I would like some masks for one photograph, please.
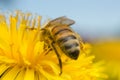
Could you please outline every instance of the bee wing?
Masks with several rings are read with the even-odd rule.
[[[75,21],[68,18],[64,16],[57,18],[49,22],[47,26],[56,25],[63,25],[61,24],[65,25],[68,25],[69,26],[75,23]]]

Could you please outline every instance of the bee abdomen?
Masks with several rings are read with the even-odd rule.
[[[64,50],[69,50],[69,49],[78,47],[79,45],[79,43],[74,40],[70,40],[66,42],[65,42],[62,44],[60,45],[62,46],[66,49]]]
[[[78,40],[77,37],[76,37],[74,32],[68,27],[60,26],[62,27],[55,27],[52,29],[52,33],[54,37],[54,39],[57,43],[62,51],[69,57],[76,60],[78,58],[80,51],[80,45]]]
[[[73,59],[77,59],[80,52],[80,47],[79,42],[74,35],[69,35],[69,36],[62,38],[59,39],[59,44],[62,51],[69,57]]]
[[[78,58],[80,51],[79,47],[75,47],[77,48],[72,48],[68,50],[67,51],[68,56],[69,54],[69,57],[75,60]]]
[[[61,36],[61,37],[57,39],[57,42],[60,44],[62,44],[67,41],[74,39],[75,39],[77,38],[73,35],[69,35],[65,36],[67,35],[63,36],[65,35]]]

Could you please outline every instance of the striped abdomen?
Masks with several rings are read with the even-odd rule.
[[[73,59],[77,59],[79,55],[80,51],[80,45],[78,40],[76,36],[75,37],[75,33],[69,28],[71,27],[65,26],[57,26],[53,28],[52,31],[52,32],[54,39],[59,46],[62,51],[69,57]]]

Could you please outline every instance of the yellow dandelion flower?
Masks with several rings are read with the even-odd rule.
[[[97,58],[96,57],[97,60],[104,59],[106,62],[106,66],[105,64],[106,68],[106,72],[108,73],[109,79],[110,80],[120,80],[120,39],[117,39],[113,38],[115,39],[110,39],[106,41],[100,41],[93,44],[93,53],[95,53]]]
[[[107,76],[102,73],[104,70],[100,63],[93,63],[94,56],[87,56],[83,54],[82,53],[78,59],[79,60],[72,60],[67,57],[63,54],[64,55],[61,55],[63,67],[63,71],[61,75],[59,75],[60,69],[58,63],[57,58],[54,51],[50,51],[46,56],[45,54],[46,50],[44,48],[44,42],[42,41],[43,42],[40,41],[39,32],[41,26],[40,22],[41,20],[41,16],[37,17],[39,18],[31,19],[31,14],[25,14],[21,12],[16,13],[18,14],[12,15],[11,15],[8,17],[4,15],[0,15],[0,80],[97,80],[101,78],[105,78]],[[34,27],[35,25],[36,29],[30,30],[29,29],[29,28]],[[90,50],[86,51],[89,52],[89,51]],[[88,46],[87,44],[87,46],[86,49]]]

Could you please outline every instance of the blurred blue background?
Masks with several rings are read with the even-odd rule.
[[[17,10],[21,10],[25,12],[30,12],[34,14],[36,13],[45,17],[46,16],[53,19],[57,17],[64,16],[66,16],[76,21],[76,24],[72,26],[75,30],[83,36],[85,37],[86,35],[88,38],[109,37],[113,37],[120,36],[120,0],[0,0],[0,6],[1,10],[8,10],[12,11]]]

